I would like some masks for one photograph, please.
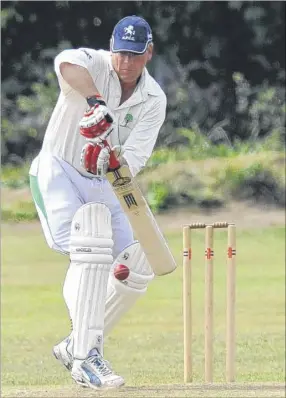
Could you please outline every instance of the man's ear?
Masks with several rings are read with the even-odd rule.
[[[150,61],[152,59],[153,51],[153,43],[151,43],[148,45],[147,52],[147,61]]]

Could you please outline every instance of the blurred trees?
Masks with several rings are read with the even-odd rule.
[[[285,2],[231,1],[201,2],[197,1],[181,2],[156,2],[148,1],[126,2],[111,2],[49,1],[45,2],[3,1],[1,5],[2,45],[2,162],[16,162],[39,150],[47,122],[58,93],[58,86],[53,71],[53,57],[64,48],[83,46],[97,48],[108,48],[113,27],[120,18],[132,14],[140,15],[147,19],[153,29],[156,55],[148,68],[166,93],[168,98],[168,115],[158,141],[160,146],[175,145],[185,141],[177,132],[179,128],[198,128],[214,142],[255,139],[277,130],[284,135],[285,113]]]

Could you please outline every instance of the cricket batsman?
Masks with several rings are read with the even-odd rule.
[[[104,338],[122,317],[147,290],[147,286],[154,276],[153,267],[148,262],[138,241],[134,241],[132,228],[105,175],[109,171],[128,164],[133,177],[144,167],[152,152],[165,117],[166,107],[166,96],[147,70],[146,65],[152,58],[153,44],[151,28],[143,18],[136,16],[127,16],[118,22],[114,28],[110,42],[110,51],[82,48],[65,50],[56,56],[54,65],[60,88],[60,93],[48,125],[40,153],[32,162],[30,170],[30,185],[32,194],[46,240],[50,248],[69,256],[69,265],[63,287],[63,294],[73,326],[71,334],[53,348],[54,355],[71,373],[71,377],[80,385],[96,389],[117,388],[124,384],[124,379],[114,371],[103,355]],[[125,283],[119,282],[111,270],[126,249],[130,273]]]

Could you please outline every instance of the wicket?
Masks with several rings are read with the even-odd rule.
[[[228,235],[227,244],[227,278],[226,282],[227,286],[226,305],[226,382],[233,382],[235,378],[235,290],[236,284],[235,275],[236,235],[236,230],[235,225],[225,222],[217,222],[212,224],[196,223],[183,226],[183,312],[184,334],[184,383],[192,382],[192,257],[191,234],[191,229],[205,229],[205,235],[205,322],[205,383],[213,382],[213,285],[214,281],[213,270],[213,262],[214,254],[213,243],[214,229],[219,228],[227,228]]]

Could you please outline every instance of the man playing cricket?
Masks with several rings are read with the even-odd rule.
[[[165,118],[166,96],[145,68],[152,55],[153,45],[151,28],[145,20],[136,16],[128,16],[117,23],[112,34],[109,51],[84,48],[65,50],[55,58],[55,69],[60,87],[60,94],[48,125],[41,151],[32,163],[30,171],[31,190],[47,243],[51,248],[70,256],[70,261],[63,288],[63,294],[73,325],[72,333],[53,349],[55,357],[71,372],[71,376],[78,384],[96,389],[116,388],[124,384],[123,378],[115,373],[103,356],[103,339],[141,295],[145,293],[149,282],[153,279],[154,274],[142,250],[139,242],[135,242],[130,224],[105,176],[108,171],[127,165],[134,176],[144,167],[152,152],[160,129]],[[130,273],[125,283],[118,281],[111,270],[123,257],[128,263]]]

